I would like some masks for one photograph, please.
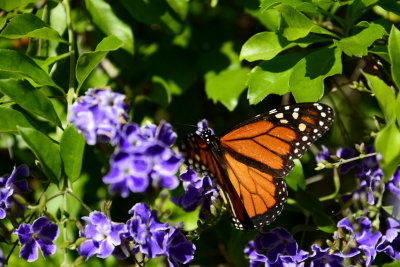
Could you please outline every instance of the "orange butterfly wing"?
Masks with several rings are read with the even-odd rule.
[[[328,106],[316,103],[305,103],[288,106],[284,106],[256,116],[252,119],[238,125],[219,140],[214,136],[206,140],[192,133],[185,146],[186,155],[189,166],[198,170],[207,171],[217,178],[222,191],[224,200],[229,204],[229,209],[236,227],[240,229],[257,228],[270,223],[280,214],[287,197],[286,185],[282,178],[294,167],[293,159],[301,157],[309,146],[313,142],[330,128],[334,117],[333,110]]]

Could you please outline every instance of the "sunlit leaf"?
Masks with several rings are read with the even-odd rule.
[[[0,36],[5,38],[14,39],[25,37],[35,38],[49,40],[55,40],[55,41],[67,43],[64,39],[62,39],[58,32],[50,27],[50,26],[40,19],[34,15],[30,14],[21,14],[11,19],[10,21],[2,31]]]
[[[208,73],[206,76],[206,89],[207,96],[215,102],[220,101],[228,110],[232,111],[236,107],[238,103],[238,99],[240,95],[245,89],[247,85],[247,80],[250,69],[246,68],[241,68],[237,69],[231,69],[225,70],[218,74],[212,73]]]
[[[393,117],[394,119],[395,111],[395,97],[394,93],[390,87],[383,81],[379,78],[373,75],[367,74],[368,73],[363,73],[363,74],[366,78],[368,82],[369,87],[372,89],[377,99],[381,109],[383,112],[387,121],[389,122]]]
[[[81,170],[82,165],[83,155],[85,145],[85,141],[84,137],[80,134],[78,132],[74,126],[70,126],[64,130],[60,143],[60,152],[63,163],[65,173],[72,182],[79,178]]]
[[[283,32],[283,36],[287,38],[289,41],[294,40],[305,37],[311,32],[321,34],[327,35],[336,36],[336,35],[329,31],[319,26],[312,21],[306,16],[300,12],[296,9],[288,5],[283,5],[280,9],[282,13],[282,17],[285,23],[282,27]]]
[[[398,89],[400,89],[400,31],[393,24],[389,37],[388,50],[391,63],[391,71],[393,80],[395,83]]]
[[[24,7],[29,4],[35,3],[38,1],[36,0],[14,0],[10,1],[6,0],[1,0],[0,3],[0,10],[3,10],[8,12],[13,10],[14,9],[20,8]]]
[[[41,68],[31,59],[27,56],[23,54],[13,50],[4,49],[0,49],[0,71],[6,72],[10,72],[11,75],[16,74],[20,77],[24,77],[30,79],[38,85],[43,86],[52,86],[60,90],[60,92],[65,92],[57,85],[56,85],[49,75]]]
[[[333,49],[325,47],[325,48],[318,49],[309,54],[299,61],[293,69],[289,81],[289,88],[297,102],[311,102],[319,100],[323,96],[324,90],[324,84],[323,80],[328,77],[342,72],[341,55],[340,49]]]
[[[115,36],[111,35],[106,37],[99,43],[94,51],[86,52],[80,55],[77,62],[76,73],[76,77],[79,84],[77,90],[79,90],[85,80],[101,60],[111,51],[117,50],[119,48],[123,45],[122,41]]]
[[[268,60],[273,58],[279,53],[285,50],[297,45],[301,47],[306,47],[311,44],[325,41],[330,40],[316,35],[310,35],[295,41],[290,42],[282,36],[274,32],[261,32],[251,37],[243,46],[240,53],[240,58],[248,61],[263,60]]]
[[[26,110],[47,120],[61,127],[61,122],[51,102],[45,94],[40,90],[33,87],[28,82],[24,81],[17,80],[11,79],[6,80],[2,79],[4,80],[0,80],[0,92],[6,95],[12,99],[20,106]]]
[[[380,153],[383,158],[380,162],[380,167],[381,165],[383,171],[386,178],[390,177],[395,171],[400,163],[400,149],[396,149],[400,147],[400,131],[396,125],[395,121],[393,120],[383,129],[379,132],[375,140],[375,144],[376,152]]]
[[[369,26],[369,27],[354,35],[340,40],[335,42],[342,51],[349,56],[357,56],[359,57],[367,55],[368,51],[367,49],[377,40],[381,38],[385,33],[385,29],[381,25],[372,23]]]
[[[278,56],[270,60],[263,62],[251,70],[249,77],[249,86],[247,98],[249,99],[250,104],[256,104],[262,100],[270,94],[274,94],[283,95],[289,91],[289,79],[294,67],[298,61],[302,59],[306,55],[303,53],[291,53],[286,55]]]
[[[17,126],[26,127],[32,127],[30,123],[28,121],[23,114],[16,110],[10,108],[0,107],[0,132],[3,133],[11,133],[16,134],[17,132]]]
[[[132,55],[134,52],[134,38],[131,27],[123,21],[114,13],[110,4],[103,0],[85,0],[87,10],[88,10],[92,17],[94,23],[107,35],[113,35],[120,39],[123,43],[123,48]]]

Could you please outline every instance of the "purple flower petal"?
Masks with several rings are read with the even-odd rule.
[[[38,244],[43,256],[46,257],[55,253],[56,251],[56,245],[55,245],[51,242],[40,239],[37,239],[36,242]]]
[[[37,260],[38,258],[38,251],[36,242],[32,239],[31,239],[21,248],[20,253],[20,257],[25,259],[29,262],[32,262]]]
[[[97,252],[99,245],[99,243],[92,240],[86,240],[78,247],[78,251],[80,255],[86,257],[86,259],[88,259],[93,256]]]

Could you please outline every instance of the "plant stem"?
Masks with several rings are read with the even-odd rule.
[[[75,42],[72,24],[71,18],[70,5],[69,0],[64,0],[63,3],[65,9],[66,15],[67,24],[68,32],[69,48],[70,56],[69,77],[69,83],[67,97],[67,101],[69,107],[72,103],[75,95],[74,89],[75,75]]]
[[[90,207],[88,206],[78,197],[68,188],[66,192],[67,193],[70,195],[80,203],[84,208],[90,212],[92,211]]]

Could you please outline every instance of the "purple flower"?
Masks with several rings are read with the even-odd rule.
[[[365,180],[360,182],[359,188],[354,190],[351,194],[343,195],[341,198],[344,203],[351,200],[353,204],[349,207],[352,211],[355,211],[361,209],[367,203],[370,205],[374,205],[375,201],[373,189],[372,188],[368,186],[367,181],[366,182]]]
[[[322,161],[322,160],[326,160],[330,159],[331,154],[329,150],[328,150],[326,146],[322,145],[322,152],[319,152],[316,157],[316,161],[319,163],[323,162]]]
[[[0,219],[4,219],[6,216],[6,210],[10,208],[11,204],[12,196],[15,190],[23,192],[27,192],[28,188],[27,184],[25,180],[15,181],[18,175],[27,176],[29,175],[29,168],[25,165],[21,165],[17,167],[14,166],[12,173],[9,176],[7,175],[0,177]]]
[[[336,153],[336,156],[342,159],[348,159],[352,158],[356,156],[356,151],[355,151],[352,149],[344,147],[345,148],[339,148]],[[340,165],[339,169],[339,173],[344,174],[348,172],[352,169],[357,166],[357,163],[355,162],[351,162],[347,163]]]
[[[167,223],[160,223],[157,219],[156,211],[151,211],[147,205],[143,203],[136,203],[129,212],[132,216],[130,220],[127,223],[127,229],[129,234],[133,239],[136,243],[136,247],[139,248],[140,252],[150,259],[156,256],[164,254],[164,240],[167,234],[166,231],[169,227]]]
[[[121,244],[120,234],[126,232],[126,225],[112,222],[102,213],[98,211],[94,211],[89,214],[89,217],[86,216],[81,219],[85,220],[89,224],[85,225],[84,232],[80,235],[88,239],[79,246],[78,251],[80,255],[85,257],[88,259],[97,253],[97,257],[101,258],[105,258],[109,256],[113,251],[115,247]]]
[[[303,265],[301,262],[308,258],[308,252],[299,249],[297,244],[292,235],[283,228],[278,227],[273,229],[269,232],[263,233],[259,233],[254,240],[249,242],[245,252],[250,260],[250,266],[260,266],[264,264],[266,266],[278,264],[276,266],[287,264],[294,264]]]
[[[182,161],[182,156],[172,150],[170,146],[174,143],[176,136],[169,124],[162,121],[158,127],[154,125],[148,125],[140,128],[139,126],[133,123],[125,124],[118,133],[117,142],[117,148],[110,161],[110,170],[108,174],[102,178],[106,184],[111,184],[110,189],[112,192],[119,191],[123,197],[127,197],[130,192],[145,192],[150,186],[157,187],[163,187],[169,189],[173,189],[177,187],[179,182],[175,175]]]
[[[393,175],[389,180],[387,184],[387,187],[388,189],[393,195],[398,197],[399,199],[400,197],[400,167],[398,167],[396,171]]]
[[[21,242],[22,247],[20,251],[20,257],[30,262],[37,260],[38,256],[38,246],[41,251],[43,256],[46,257],[55,253],[56,251],[56,247],[53,243],[57,238],[59,233],[59,229],[57,225],[52,223],[45,217],[39,217],[31,225],[27,224],[21,224],[14,232],[18,237],[20,244]]]
[[[338,222],[337,226],[344,229],[349,232],[350,236],[349,244],[355,242],[356,246],[351,246],[348,251],[342,251],[342,257],[352,257],[362,252],[366,256],[365,263],[367,266],[375,259],[376,255],[376,246],[378,241],[382,235],[379,231],[373,231],[371,222],[369,218],[362,216],[351,220],[347,217],[343,219]]]
[[[211,207],[214,201],[218,198],[219,194],[216,186],[212,182],[210,177],[206,176],[199,178],[196,173],[196,172],[188,168],[180,175],[186,193],[179,197],[171,197],[171,201],[175,204],[181,207],[187,212],[194,211],[197,207],[201,205],[200,219],[205,220],[207,215],[211,214]]]
[[[323,249],[321,249],[318,245],[314,244],[313,243],[312,248],[313,254],[309,257],[312,259],[309,266],[312,267],[323,267],[328,266],[335,267],[339,267],[343,266],[343,257],[338,255],[336,254],[338,253],[329,253],[329,248]]]
[[[400,259],[400,222],[389,217],[386,221],[387,229],[384,236],[383,235],[377,247],[377,251],[386,253],[389,256],[394,260],[396,259]]]
[[[164,254],[166,255],[168,262],[170,267],[178,267],[182,265],[182,264],[186,264],[190,262],[194,257],[194,253],[196,248],[194,244],[188,241],[185,236],[181,233],[179,229],[173,227],[170,228],[168,233],[164,238],[163,246],[165,250]]]
[[[124,102],[125,98],[125,95],[116,93],[109,89],[90,88],[86,93],[71,105],[68,121],[75,125],[79,132],[83,134],[88,144],[93,145],[98,142],[115,142],[114,139],[121,124],[125,123],[128,118],[127,110],[129,106]]]

